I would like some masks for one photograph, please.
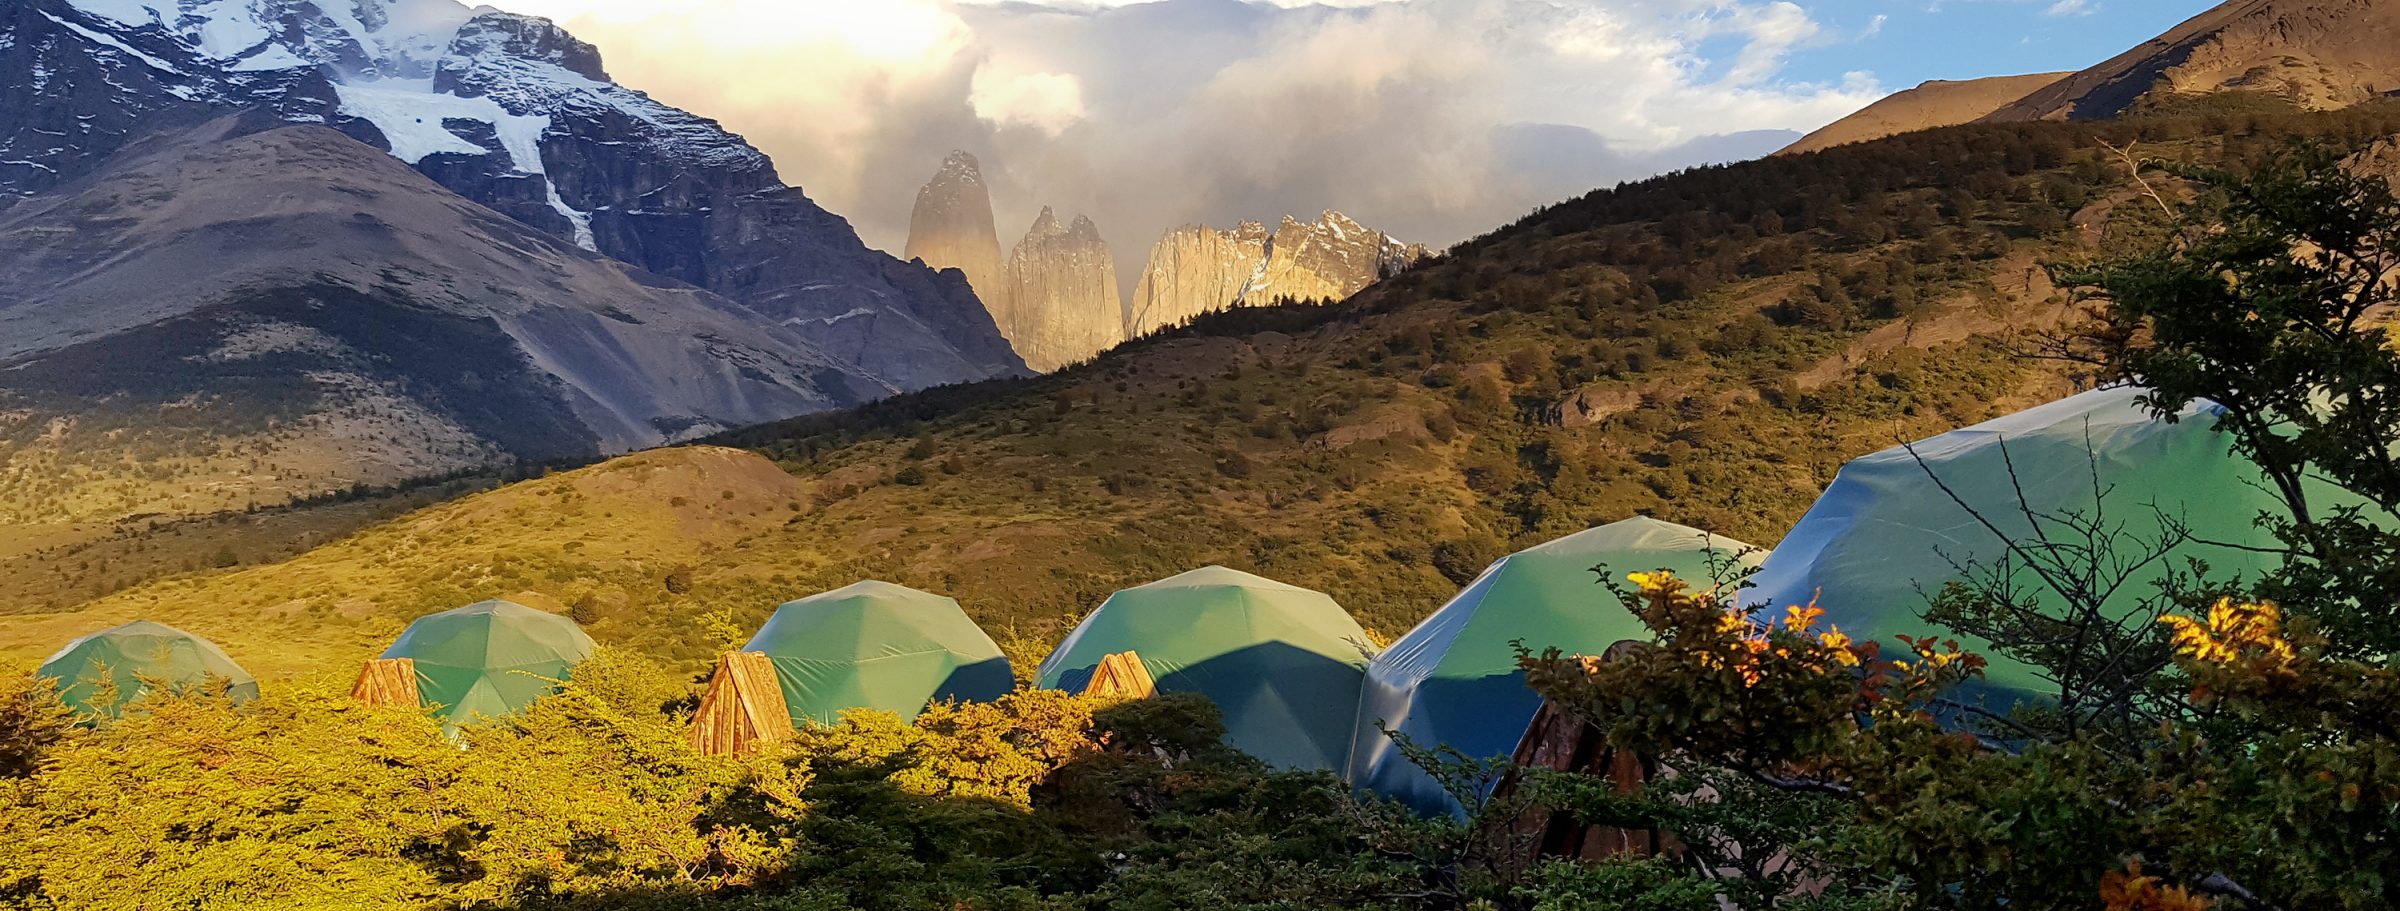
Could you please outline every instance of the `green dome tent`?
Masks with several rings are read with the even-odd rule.
[[[2188,556],[2208,562],[2211,582],[2254,578],[2280,564],[2277,539],[2255,523],[2261,512],[2284,513],[2255,466],[2230,449],[2231,438],[2214,430],[2216,405],[2201,400],[2188,405],[2171,424],[2137,403],[2140,387],[2115,387],[2086,393],[1911,444],[1851,460],[1765,563],[1743,603],[1774,608],[1816,599],[1827,620],[1860,640],[1936,631],[1920,617],[1930,597],[1968,565],[1988,573],[2008,554],[2007,543],[1968,511],[1968,506],[2019,544],[2034,544],[2036,524],[2026,512],[2055,517],[2079,514],[2117,530],[2115,559],[2138,560],[2162,537],[2162,515],[2186,523],[2193,537],[2117,590],[2106,609],[2124,612],[2157,591],[2152,583],[2167,571],[2184,572]],[[1960,636],[1960,644],[1989,658],[1982,690],[2003,700],[2055,692],[2055,686],[2033,668],[1992,653],[1983,641]],[[2062,600],[2017,560],[2011,576],[2018,591],[2055,607]],[[2054,520],[2040,524],[2072,545],[2083,539]],[[2356,503],[2358,499],[2326,485],[2324,502]]]
[[[1668,522],[1640,516],[1590,529],[1501,558],[1436,612],[1386,649],[1369,667],[1356,718],[1347,771],[1352,783],[1431,813],[1457,809],[1431,778],[1411,763],[1377,725],[1402,733],[1422,747],[1448,746],[1476,758],[1510,755],[1541,705],[1541,698],[1525,686],[1512,643],[1519,640],[1536,652],[1553,646],[1571,654],[1599,654],[1621,640],[1649,640],[1650,634],[1602,582],[1594,567],[1603,565],[1621,585],[1626,574],[1664,568],[1702,588],[1710,584],[1712,563],[1755,565],[1759,557],[1749,545]]]
[[[1160,692],[1192,692],[1211,698],[1224,716],[1229,744],[1281,768],[1339,770],[1361,677],[1370,649],[1366,634],[1346,611],[1324,594],[1216,565],[1114,593],[1076,628],[1038,670],[1041,686],[1080,691],[1106,655],[1129,650],[1137,652]]]
[[[418,618],[379,657],[383,659],[409,659],[415,668],[420,704],[433,709],[450,733],[478,718],[501,718],[519,711],[554,691],[575,665],[592,655],[594,643],[571,619],[504,600],[491,600]]]
[[[781,605],[742,650],[767,654],[772,662],[792,721],[835,722],[842,711],[853,708],[878,709],[912,719],[931,702],[943,700],[990,701],[1008,693],[1014,686],[1012,669],[1000,650],[952,599],[881,581],[865,581]]]
[[[116,716],[126,704],[144,692],[152,681],[182,689],[214,679],[226,680],[230,698],[242,702],[259,696],[257,680],[211,641],[153,621],[137,621],[76,638],[40,665],[37,673],[55,681],[65,703],[86,720]],[[114,699],[103,700],[109,685],[113,685]]]

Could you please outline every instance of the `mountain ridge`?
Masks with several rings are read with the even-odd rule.
[[[2304,110],[2333,110],[2400,92],[2400,6],[2381,0],[2228,0],[2125,52],[2004,106],[1983,118],[1992,122],[2108,118],[2174,97],[2237,91],[2279,95]]]
[[[116,497],[116,514],[242,508],[364,483],[382,484],[520,459],[586,458],[618,453],[786,415],[854,404],[896,391],[738,303],[587,251],[454,195],[398,161],[329,128],[240,115],[213,120],[182,134],[152,134],[84,177],[0,212],[0,401],[7,401],[0,462],[20,482],[58,491],[106,488],[105,478],[85,476],[123,456],[198,470],[254,457],[286,467],[251,485],[229,476],[183,506]],[[12,495],[0,512],[35,510]],[[483,375],[473,384],[454,381],[460,370]],[[82,515],[111,514],[87,503]]]
[[[0,58],[0,122],[22,125],[0,141],[0,205],[73,179],[149,128],[173,128],[243,107],[262,107],[287,120],[333,126],[401,159],[452,191],[571,242],[735,299],[900,389],[1020,373],[1024,369],[963,281],[870,250],[845,221],[781,182],[767,157],[717,124],[608,81],[597,51],[544,19],[464,6],[451,0],[362,0],[354,5],[293,0],[24,0],[12,6],[16,39]]]
[[[1972,122],[2072,74],[2068,71],[2014,76],[1998,76],[1961,80],[1931,80],[1885,97],[1856,112],[1808,134],[1773,154],[1794,154],[1878,139],[1893,135]]]

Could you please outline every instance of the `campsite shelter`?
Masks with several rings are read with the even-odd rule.
[[[113,716],[154,683],[181,689],[200,686],[216,678],[225,681],[228,697],[240,702],[259,697],[257,680],[208,640],[156,622],[136,621],[76,638],[41,664],[37,673],[55,681],[64,702],[85,720]]]
[[[1352,736],[1347,774],[1353,784],[1433,813],[1456,809],[1455,803],[1384,734],[1385,727],[1426,748],[1448,746],[1476,759],[1511,755],[1543,701],[1525,685],[1513,643],[1520,641],[1535,653],[1554,646],[1567,654],[1600,655],[1617,642],[1652,637],[1594,569],[1601,566],[1622,587],[1629,573],[1667,569],[1701,589],[1712,585],[1720,568],[1755,565],[1762,555],[1749,545],[1669,522],[1637,516],[1564,537],[1498,559],[1451,600],[1377,656],[1368,669]]]
[[[420,704],[431,709],[450,732],[479,718],[500,718],[515,713],[555,691],[574,666],[593,654],[594,643],[571,619],[505,600],[490,600],[418,618],[380,655],[381,659],[409,659],[414,667]]]
[[[2210,580],[2253,579],[2278,564],[2275,536],[2255,523],[2262,512],[2283,512],[2255,466],[2230,449],[2230,437],[2214,430],[2217,405],[2195,400],[2170,424],[2137,402],[2141,388],[2122,386],[2093,391],[1851,461],[1777,548],[1742,600],[1777,609],[1816,598],[1827,620],[1857,638],[1889,639],[1896,634],[1919,635],[1938,631],[1921,618],[1930,598],[1967,567],[1980,579],[2003,568],[2019,594],[2054,608],[2064,602],[2025,561],[2026,557],[2089,566],[2077,553],[2088,541],[2078,526],[2104,528],[2112,560],[2140,569],[2103,606],[2120,616],[2159,592],[2154,582],[2167,572],[2188,573],[2187,556],[2207,561]],[[1982,641],[1960,635],[1960,644],[1990,659],[1983,688],[1996,709],[2022,695],[2055,693],[2055,687],[2030,667],[1992,653]],[[2192,539],[2173,547],[2162,559],[2147,559],[2172,522],[2187,524]],[[2357,501],[2326,486],[2326,503]]]
[[[1137,653],[1159,692],[1196,692],[1214,701],[1223,715],[1229,744],[1280,768],[1339,771],[1361,678],[1371,648],[1367,635],[1347,612],[1328,595],[1215,565],[1116,592],[1084,619],[1038,669],[1039,685],[1080,692],[1107,655],[1129,651]]]
[[[989,701],[1013,689],[1013,672],[1001,651],[952,599],[881,581],[864,581],[781,605],[741,651],[765,653],[773,663],[792,722],[834,723],[844,709],[861,708],[889,711],[911,720],[934,700]]]

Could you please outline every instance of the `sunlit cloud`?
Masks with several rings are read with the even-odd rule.
[[[1773,136],[1726,142],[1710,138],[1752,130],[1809,130],[1874,100],[1883,89],[1863,73],[1829,84],[1793,84],[1778,75],[1794,50],[1831,40],[1805,9],[1787,0],[1149,0],[496,0],[503,8],[552,17],[602,48],[612,76],[663,100],[717,118],[771,154],[785,178],[852,221],[872,244],[898,250],[916,189],[951,147],[978,153],[991,184],[1004,248],[1044,204],[1094,217],[1128,269],[1138,269],[1151,241],[1171,226],[1340,210],[1407,238],[1442,245],[1489,230],[1539,205],[1673,166],[1771,147]]]
[[[1086,115],[1081,81],[1073,75],[1054,73],[1019,73],[988,67],[976,71],[971,80],[969,102],[979,118],[999,126],[1032,126],[1054,137],[1083,119]]]

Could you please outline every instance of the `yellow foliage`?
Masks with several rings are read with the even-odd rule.
[[[2270,666],[2288,665],[2296,656],[2293,647],[2283,634],[2280,609],[2272,602],[2236,602],[2229,598],[2221,598],[2211,606],[2205,620],[2179,616],[2162,617],[2161,622],[2171,628],[2176,646],[2187,657],[2196,661],[2219,664],[2260,663]]]
[[[2156,877],[2144,875],[2139,860],[2129,862],[2126,870],[2104,873],[2100,886],[2100,894],[2106,911],[2206,911],[2214,905],[2206,898],[2193,895],[2182,887],[2168,884]]]

